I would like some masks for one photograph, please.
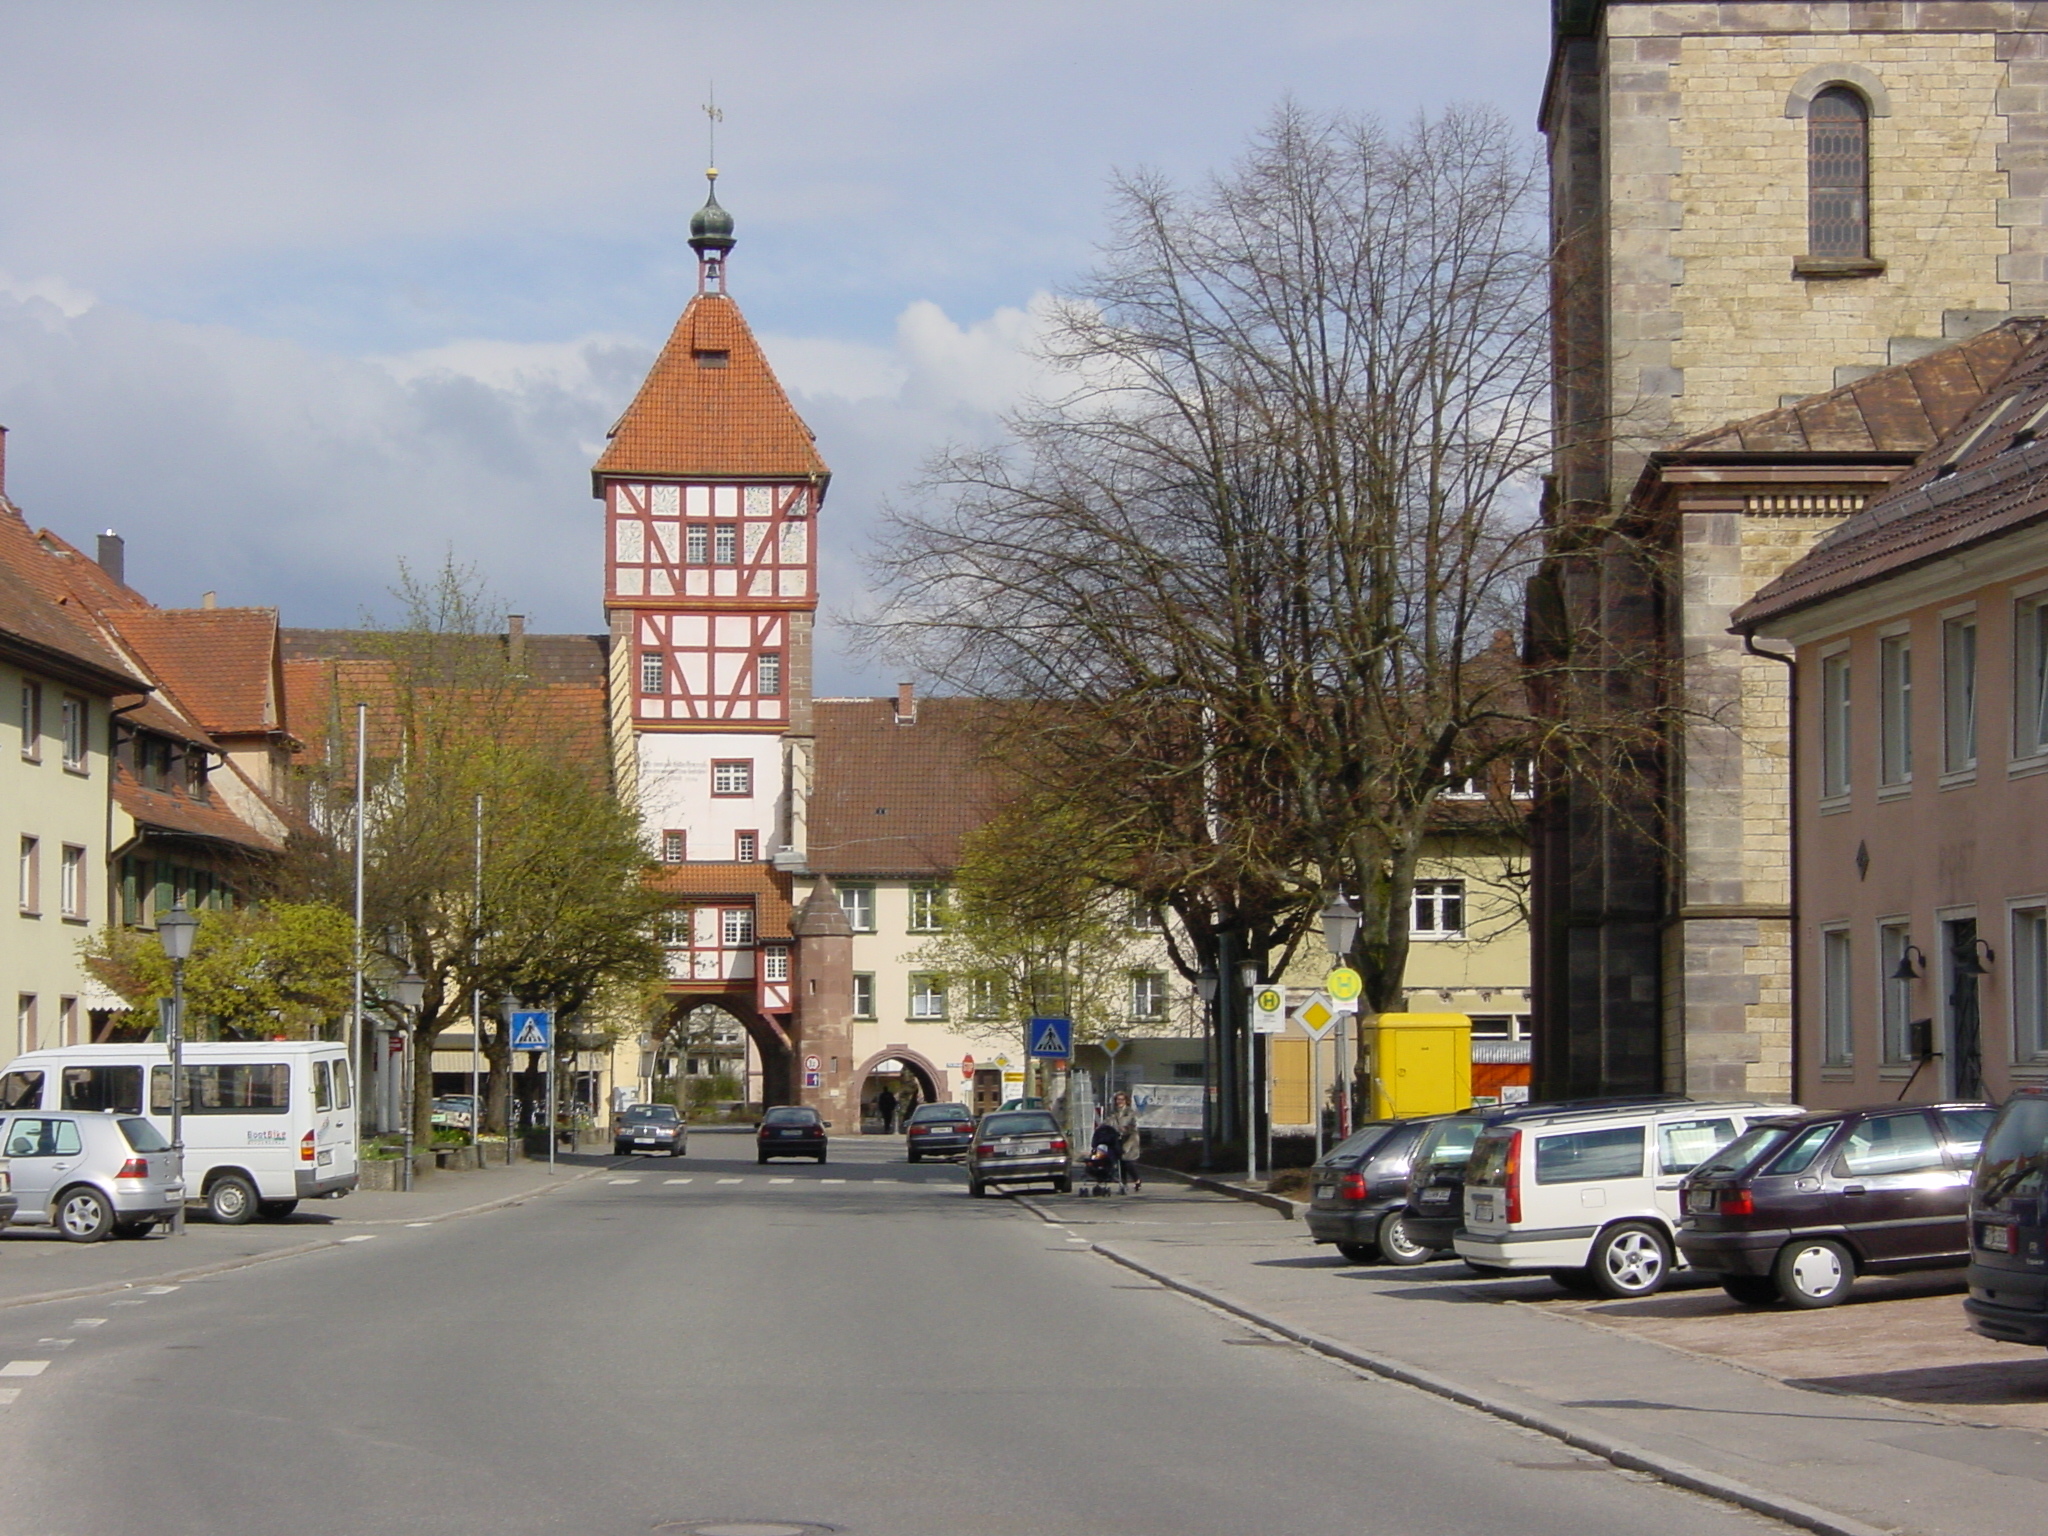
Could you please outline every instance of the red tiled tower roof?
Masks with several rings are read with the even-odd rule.
[[[822,479],[830,473],[816,449],[814,436],[792,406],[736,304],[723,293],[700,293],[691,300],[636,396],[609,434],[610,442],[593,468],[594,484],[608,477]]]

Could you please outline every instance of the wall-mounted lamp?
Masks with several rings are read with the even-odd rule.
[[[1995,963],[1995,952],[1989,942],[1979,936],[1973,940],[1971,947],[1956,958],[1956,971],[1957,975],[1975,977],[1987,974],[1990,965]],[[1980,961],[1977,954],[1981,948],[1984,957]]]
[[[1908,982],[1921,978],[1925,973],[1926,955],[1915,945],[1908,943],[1902,951],[1898,964],[1889,976],[1890,980]]]

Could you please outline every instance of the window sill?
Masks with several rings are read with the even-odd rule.
[[[2037,754],[2010,760],[2007,769],[2008,778],[2019,778],[2037,776],[2048,772],[2048,754]]]
[[[1939,780],[1939,788],[1944,791],[1956,788],[1974,786],[1977,776],[1977,769],[1973,766],[1967,769],[1944,773]]]
[[[1828,280],[1882,275],[1888,268],[1883,260],[1872,258],[1828,258],[1808,255],[1795,258],[1792,269],[1793,275],[1798,278]]]
[[[1429,931],[1431,932],[1411,932],[1410,937],[1411,942],[1431,943],[1436,942],[1454,942],[1464,940],[1466,936],[1463,931],[1449,932]]]
[[[1876,798],[1879,803],[1884,803],[1910,799],[1913,789],[1913,783],[1909,780],[1898,784],[1881,787],[1878,791]]]
[[[1886,1063],[1880,1067],[1878,1076],[1883,1081],[1904,1081],[1910,1079],[1920,1067],[1917,1063]]]
[[[87,779],[91,778],[91,771],[89,763],[76,763],[66,762],[63,766],[66,773],[78,778]]]
[[[1852,806],[1852,797],[1848,794],[1823,797],[1818,804],[1819,813],[1823,815],[1836,815],[1848,812]]]
[[[43,915],[40,910],[25,908],[19,909],[19,914],[22,918],[35,919],[39,919]]]
[[[90,919],[84,915],[72,914],[66,914],[61,918],[62,922],[72,925],[82,927],[89,926]]]

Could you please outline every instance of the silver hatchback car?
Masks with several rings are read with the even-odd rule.
[[[30,1112],[0,1117],[0,1154],[8,1158],[17,1207],[13,1220],[24,1225],[52,1224],[65,1239],[87,1243],[111,1236],[139,1237],[171,1218],[184,1202],[184,1181],[168,1142],[150,1121],[139,1116],[114,1113],[60,1113]]]
[[[1071,1186],[1071,1164],[1067,1139],[1056,1117],[1046,1110],[995,1111],[984,1115],[977,1126],[965,1160],[971,1196],[984,1197],[990,1185],[1049,1183],[1057,1193],[1067,1193]]]

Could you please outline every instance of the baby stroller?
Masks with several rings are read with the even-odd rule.
[[[1088,1181],[1080,1191],[1083,1195],[1106,1196],[1113,1181],[1119,1193],[1124,1191],[1124,1173],[1121,1152],[1121,1135],[1114,1127],[1106,1123],[1097,1126],[1093,1134],[1090,1149],[1082,1167]]]

